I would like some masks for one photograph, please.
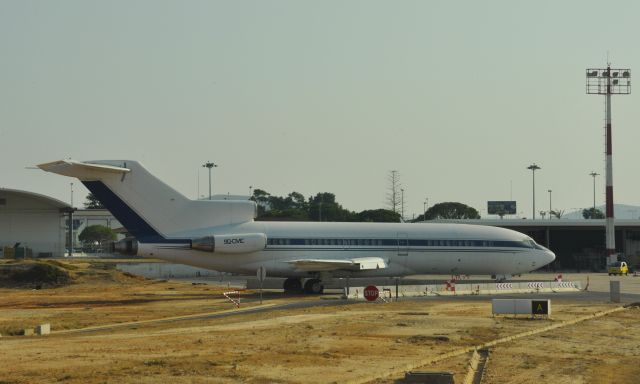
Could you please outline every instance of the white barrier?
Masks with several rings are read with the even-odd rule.
[[[492,299],[492,314],[511,314],[518,315],[516,314],[537,315],[535,314],[551,316],[551,300],[519,299]]]
[[[398,297],[462,295],[499,294],[526,293],[562,292],[575,292],[581,290],[581,282],[524,282],[496,283],[460,283],[459,281],[455,283],[455,289],[452,289],[450,281],[439,284],[415,285],[398,285]],[[365,287],[350,287],[348,295],[346,286],[343,291],[343,297],[350,299],[355,299],[364,300],[362,293]],[[396,285],[380,285],[376,287],[381,291],[389,290],[395,298]]]

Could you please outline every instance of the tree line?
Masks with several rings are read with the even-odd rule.
[[[356,212],[346,209],[336,201],[335,193],[321,192],[306,199],[300,192],[291,192],[286,197],[273,195],[262,189],[254,189],[251,200],[255,201],[258,207],[257,220],[264,221],[319,221],[342,222],[400,222],[400,214],[386,209],[375,209]]]
[[[319,193],[306,199],[301,193],[291,192],[285,197],[272,195],[261,189],[255,189],[251,198],[258,206],[257,220],[268,221],[331,221],[354,222],[401,222],[401,214],[389,209],[373,209],[356,212],[345,209],[337,202],[334,194],[327,192]],[[447,219],[481,219],[477,210],[465,204],[457,202],[443,202],[432,206],[426,211],[426,220]],[[425,221],[425,215],[421,214],[414,222]]]

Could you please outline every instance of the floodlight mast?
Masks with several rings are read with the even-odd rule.
[[[631,90],[631,80],[630,69],[611,69],[610,64],[608,64],[606,69],[598,68],[591,68],[586,70],[586,94],[592,94],[605,95],[605,113],[606,117],[605,126],[606,148],[606,249],[607,262],[611,263],[617,261],[617,256],[615,250],[615,233],[614,214],[613,191],[612,162],[612,135],[611,112],[611,95],[616,94],[630,94]]]

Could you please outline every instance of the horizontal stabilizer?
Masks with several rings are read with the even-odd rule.
[[[70,160],[61,160],[37,165],[39,168],[45,171],[72,177],[76,177],[81,180],[85,181],[90,180],[99,180],[103,174],[121,174],[130,172],[130,168],[109,165],[81,162],[68,159]]]
[[[355,271],[387,268],[386,262],[381,257],[363,257],[365,258],[341,259],[304,259],[287,261],[288,263],[293,264],[295,268],[303,271],[314,272],[326,271],[343,270]]]

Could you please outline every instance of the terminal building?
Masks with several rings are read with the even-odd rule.
[[[545,268],[552,270],[601,271],[606,268],[605,241],[605,219],[587,220],[583,219],[571,220],[566,219],[552,220],[480,219],[478,220],[451,220],[446,222],[453,222],[470,224],[489,225],[511,229],[529,235],[538,243],[552,250],[556,255],[556,260]],[[616,251],[620,260],[625,260],[633,267],[640,269],[640,220],[632,219],[616,219],[615,224],[615,237]]]

